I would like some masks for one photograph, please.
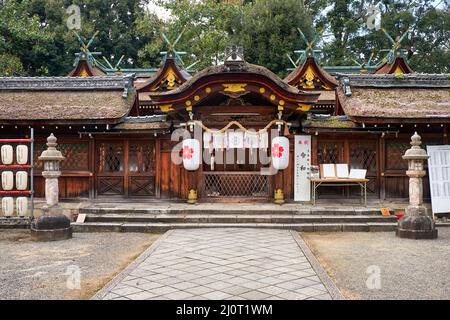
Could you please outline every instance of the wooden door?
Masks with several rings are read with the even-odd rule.
[[[349,163],[350,169],[367,169],[367,174],[366,176],[369,181],[367,185],[367,190],[368,196],[376,197],[377,199],[380,195],[379,190],[379,161],[378,153],[379,153],[377,140],[373,139],[371,140],[367,139],[361,140],[348,140],[348,157],[344,163]],[[360,190],[357,186],[351,189],[351,191],[353,196],[360,196]]]
[[[152,140],[136,140],[120,139],[122,140],[100,141],[97,142],[97,150],[96,157],[97,161],[96,176],[96,194],[99,196],[122,196],[126,197],[147,196],[152,197],[156,195],[155,189],[156,175],[156,159],[155,142]]]
[[[345,155],[345,146],[343,140],[319,140],[317,146],[317,164],[327,164],[344,163]]]
[[[348,163],[350,169],[367,169],[367,177],[370,181],[368,184],[368,196],[379,197],[379,167],[378,144],[376,139],[358,139],[319,139],[317,143],[317,164],[327,164]],[[322,188],[319,192],[319,196],[328,197],[345,197],[350,196],[354,197],[359,196],[359,188],[337,188]]]

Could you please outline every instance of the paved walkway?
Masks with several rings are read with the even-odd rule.
[[[287,230],[235,229],[188,229],[169,231],[163,236],[96,295],[93,299],[122,299],[145,300],[149,299],[166,300],[196,300],[200,299],[219,300],[241,300],[286,299],[290,300],[307,299],[341,299],[342,295],[321,267],[298,234]]]

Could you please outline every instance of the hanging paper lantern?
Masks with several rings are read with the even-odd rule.
[[[285,137],[275,137],[272,141],[271,150],[272,160],[272,164],[275,169],[279,170],[283,170],[287,168],[289,164],[289,139]]]
[[[28,198],[26,197],[18,197],[16,200],[16,212],[19,217],[24,217],[28,216]]]
[[[14,175],[12,171],[3,171],[1,175],[2,185],[2,189],[6,191],[10,191],[13,189],[14,179]]]
[[[24,165],[28,163],[28,147],[25,145],[18,145],[16,148],[16,153],[17,163],[20,165]]]
[[[195,139],[185,139],[187,140],[183,140],[182,151],[183,164],[185,169],[189,171],[194,171],[199,169],[201,158],[201,150],[199,141]]]
[[[13,163],[13,147],[10,145],[3,145],[1,148],[1,159],[3,164],[5,165],[9,165]]]
[[[5,216],[13,216],[14,212],[14,199],[11,197],[6,197],[2,198],[2,214]]]
[[[20,191],[27,190],[28,184],[28,175],[26,171],[20,171],[16,173],[16,189]]]

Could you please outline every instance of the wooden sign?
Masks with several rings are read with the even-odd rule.
[[[311,162],[311,136],[300,135],[296,135],[295,137],[294,162],[295,160],[294,175],[294,201],[302,201],[306,202],[311,200],[311,184],[310,180]]]
[[[439,146],[427,146],[427,152],[430,157],[428,161],[429,179],[432,203],[432,210],[434,214],[439,213],[450,213],[450,145],[443,145]]]

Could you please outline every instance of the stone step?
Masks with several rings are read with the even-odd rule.
[[[332,207],[328,208],[324,207],[315,207],[297,208],[280,206],[279,208],[273,209],[243,208],[237,209],[219,208],[221,209],[204,208],[196,208],[194,207],[185,209],[171,208],[151,208],[145,209],[139,208],[92,207],[80,208],[78,213],[85,214],[95,214],[99,215],[110,214],[136,214],[143,215],[147,214],[152,215],[200,215],[204,214],[213,215],[239,215],[243,214],[250,215],[271,215],[284,214],[307,215],[380,215],[380,210],[376,208],[355,207],[345,208]]]
[[[86,222],[136,223],[268,223],[287,224],[318,223],[358,223],[381,222],[397,222],[396,216],[369,216],[357,215],[341,216],[319,215],[284,215],[280,214],[274,215],[222,215],[192,215],[174,214],[154,215],[148,214],[144,215],[132,214],[106,214],[102,215],[94,214],[89,214],[86,218]]]
[[[172,229],[214,228],[254,228],[287,229],[304,232],[372,232],[395,231],[397,227],[397,223],[391,222],[347,223],[309,223],[297,224],[293,223],[289,224],[273,223],[131,223],[97,222],[87,222],[83,223],[71,223],[75,232],[127,232],[150,233],[162,233]]]

